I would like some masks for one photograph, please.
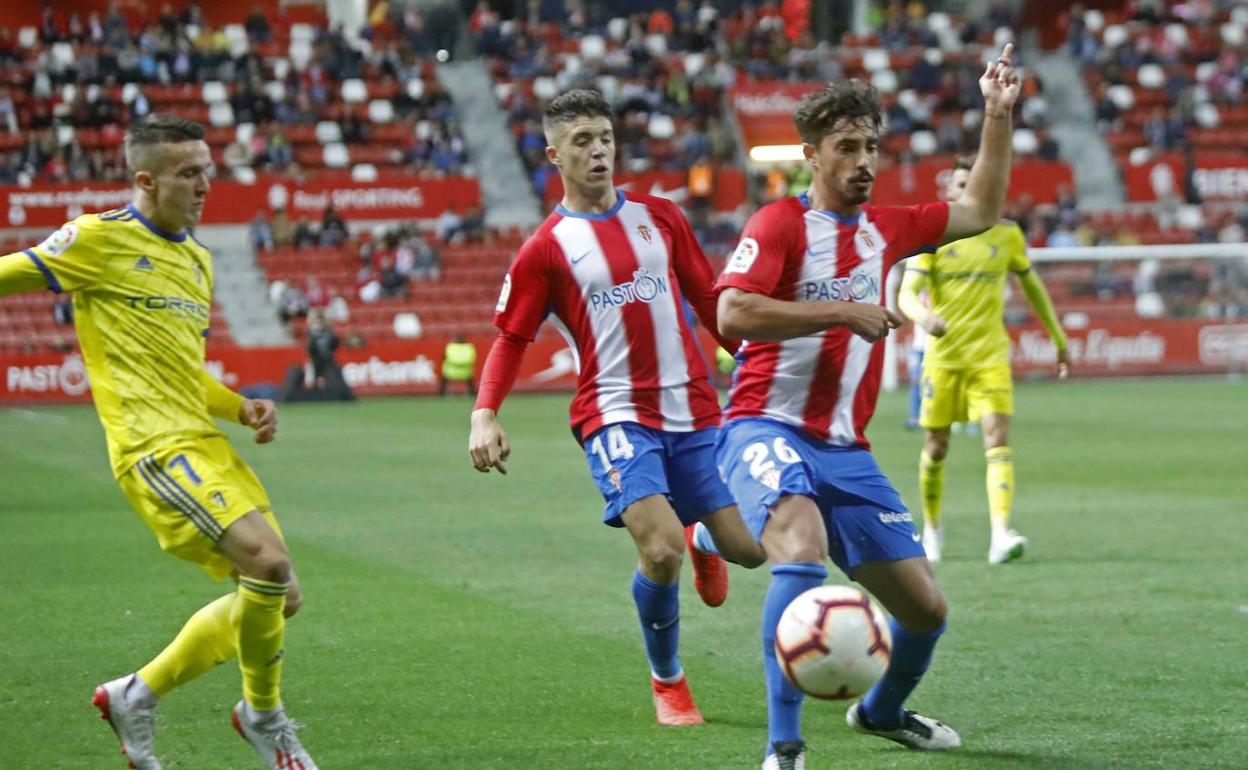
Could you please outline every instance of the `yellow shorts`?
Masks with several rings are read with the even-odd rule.
[[[162,549],[179,558],[199,564],[217,581],[229,575],[235,570],[230,561],[216,549],[217,542],[231,524],[252,511],[259,511],[280,536],[281,531],[273,514],[269,498],[257,477],[222,436],[208,439],[171,445],[147,454],[118,479],[122,489],[134,508],[156,536]]]
[[[1008,364],[982,367],[966,368],[924,367],[922,377],[922,396],[920,426],[930,429],[944,429],[956,422],[977,421],[985,415],[993,413],[1011,415],[1013,411],[1012,376]]]

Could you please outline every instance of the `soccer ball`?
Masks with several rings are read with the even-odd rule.
[[[809,695],[826,699],[848,699],[862,695],[882,676],[889,662],[893,642],[886,615],[871,598],[861,591],[847,586],[824,585],[806,591],[791,602],[782,614],[777,628],[775,649],[778,661],[786,678]]]

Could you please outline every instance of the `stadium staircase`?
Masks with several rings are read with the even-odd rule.
[[[263,271],[252,256],[247,227],[229,226],[213,226],[200,229],[199,237],[212,247],[214,256],[214,301],[227,322],[235,342],[242,347],[287,345],[293,342],[291,335],[280,323],[270,302],[267,279]]]
[[[1082,79],[1078,65],[1063,51],[1034,55],[1035,68],[1045,86],[1045,96],[1049,103],[1048,114],[1053,134],[1060,146],[1061,159],[1071,165],[1075,172],[1076,193],[1082,208],[1101,209],[1122,205],[1126,195],[1117,173],[1113,154],[1105,138],[1096,128],[1092,101]]]
[[[533,190],[502,112],[499,108],[490,75],[480,58],[438,65],[437,76],[443,88],[451,95],[467,147],[482,180],[481,189],[487,226],[500,228],[533,227],[541,222],[540,203]]]

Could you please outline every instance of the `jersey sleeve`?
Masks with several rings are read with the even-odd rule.
[[[18,252],[0,257],[0,297],[21,293],[47,289],[50,285],[44,271],[28,253]]]
[[[890,244],[894,245],[887,257],[887,268],[901,260],[920,252],[934,252],[941,242],[949,217],[949,206],[947,202],[940,201],[916,206],[894,207],[884,207],[883,212],[887,218]]]
[[[1008,263],[1010,271],[1019,274],[1027,272],[1030,268],[1030,263],[1026,250],[1026,242],[1024,234],[1020,226],[1015,223],[1010,223],[1009,231],[1006,236],[1004,245],[1008,250]]]
[[[739,346],[739,342],[722,337],[718,331],[717,312],[717,295],[713,271],[690,224],[674,203],[666,201],[661,213],[672,236],[672,263],[684,297],[701,323],[712,335],[720,345],[734,352]]]
[[[38,244],[23,250],[44,276],[50,289],[58,293],[93,287],[99,280],[104,268],[107,245],[102,242],[104,236],[98,220],[94,215],[87,215],[64,225]]]
[[[787,258],[799,228],[795,226],[785,227],[782,218],[777,215],[779,209],[773,204],[757,211],[747,223],[737,247],[729,259],[716,285],[717,289],[732,288],[770,296],[777,288]]]
[[[925,275],[929,275],[933,270],[936,256],[934,252],[929,251],[925,251],[907,259],[904,263],[904,269],[908,272],[914,272]]]
[[[550,293],[551,283],[549,247],[542,240],[532,239],[523,245],[504,279],[496,307],[494,323],[500,330],[530,341],[534,339],[551,303]]]

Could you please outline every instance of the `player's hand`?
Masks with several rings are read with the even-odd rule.
[[[1068,377],[1070,368],[1070,357],[1067,348],[1059,348],[1057,351],[1057,371],[1059,379],[1065,379]]]
[[[476,409],[471,416],[471,427],[469,439],[469,454],[474,467],[480,472],[488,473],[490,468],[494,468],[506,475],[506,462],[510,453],[510,447],[506,434],[492,409]]]
[[[900,327],[904,321],[900,316],[884,307],[879,305],[853,302],[847,304],[846,312],[847,316],[846,323],[853,333],[870,342],[876,342],[886,337],[889,331]]]
[[[265,444],[271,442],[276,438],[278,424],[276,404],[271,400],[263,399],[246,399],[240,409],[240,422],[255,431],[254,441],[258,444]]]
[[[981,92],[985,100],[985,114],[991,116],[1008,115],[1018,100],[1021,89],[1021,81],[1011,62],[1011,56],[1014,48],[1012,43],[1007,43],[1000,56],[988,64],[985,72],[979,81]]]
[[[947,327],[945,321],[939,316],[934,314],[930,314],[922,324],[925,331],[932,336],[937,338],[942,337],[947,333]]]

